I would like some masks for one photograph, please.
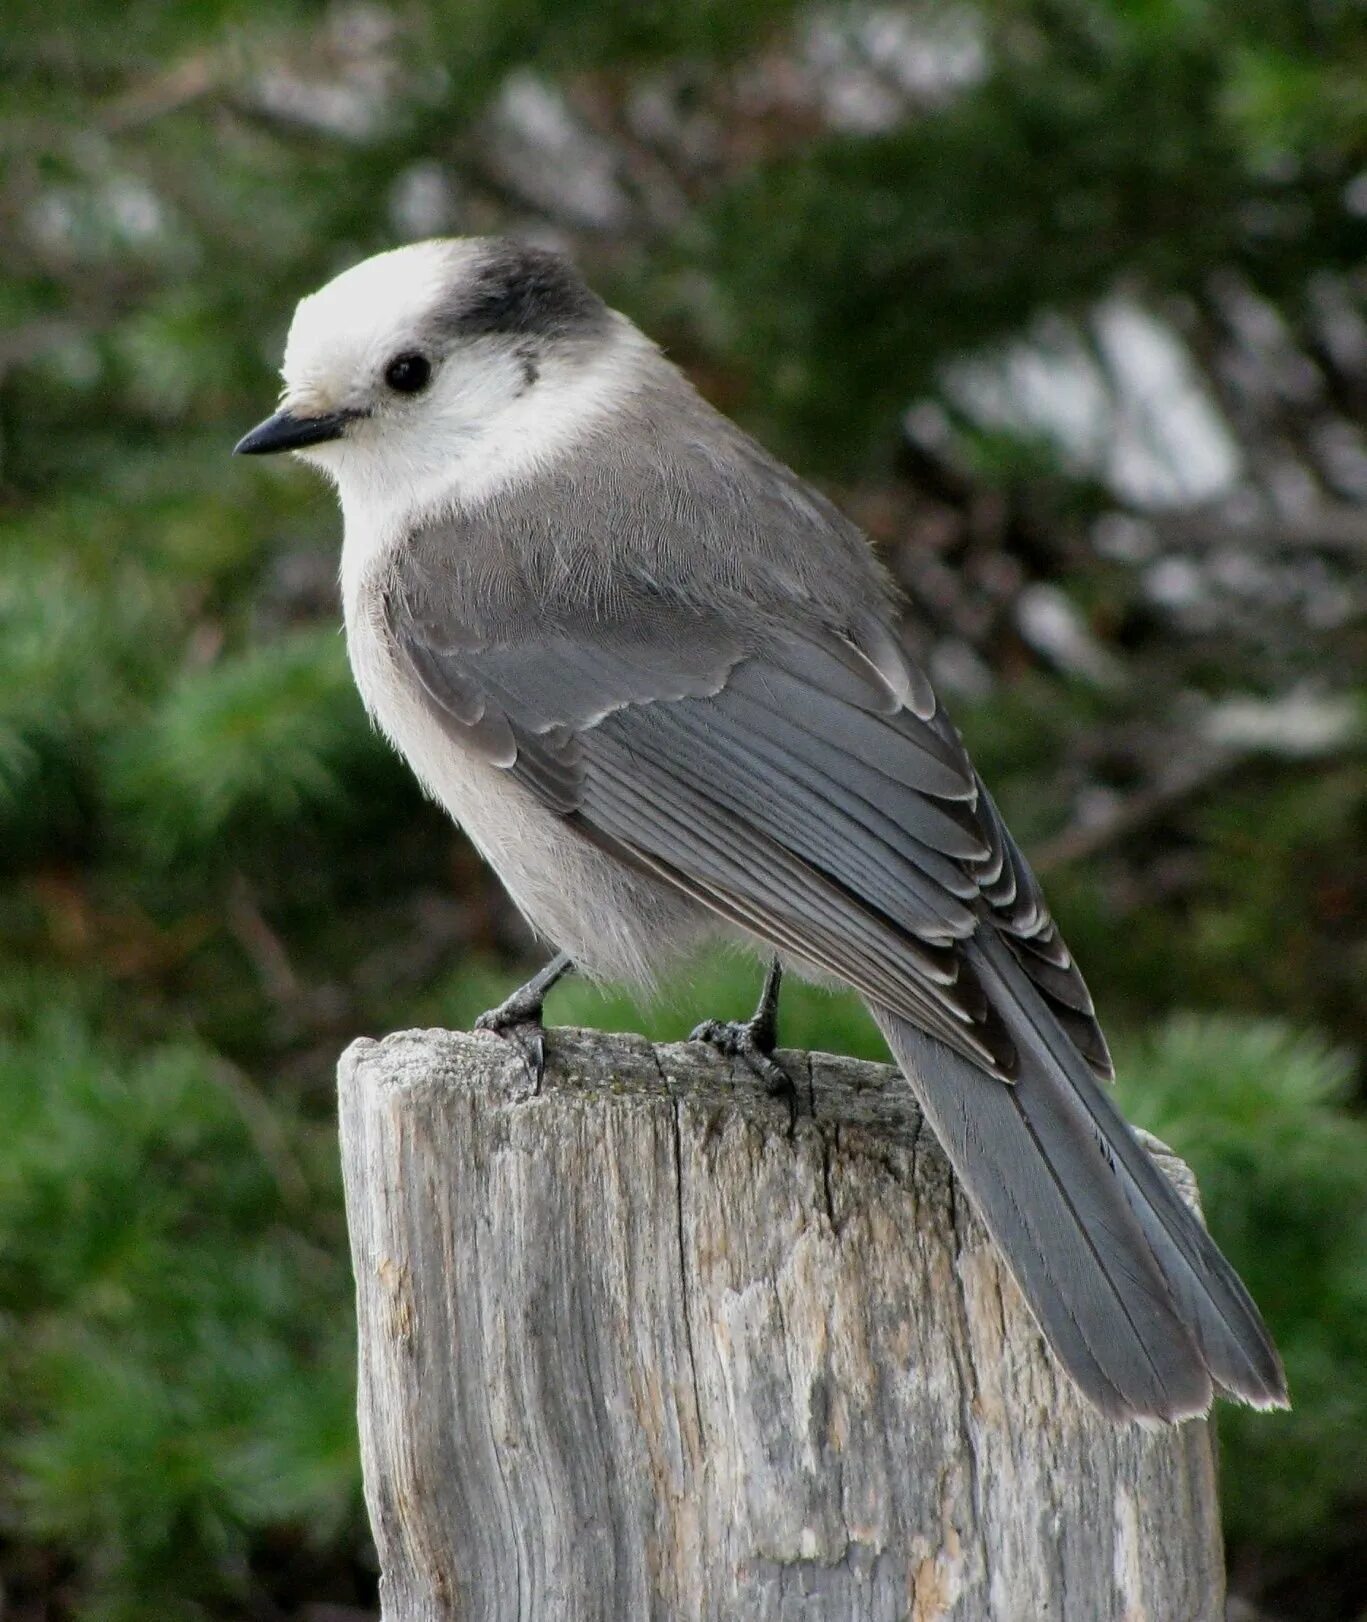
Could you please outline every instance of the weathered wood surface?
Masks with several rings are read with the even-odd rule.
[[[352,1045],[340,1067],[341,1129],[360,1328],[360,1416],[367,1498],[380,1558],[385,1622],[633,1622],[642,1619],[1018,1622],[1204,1622],[1222,1615],[1223,1578],[1211,1436],[1202,1422],[1175,1429],[1115,1428],[1084,1407],[1050,1357],[894,1070],[820,1055],[782,1054],[802,1093],[798,1118],[706,1048],[563,1030],[550,1033],[548,1077],[532,1097],[516,1054],[494,1037],[418,1031]]]

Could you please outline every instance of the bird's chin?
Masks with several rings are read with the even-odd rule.
[[[346,458],[339,445],[334,443],[299,449],[291,452],[291,459],[312,468],[334,489],[340,489]]]
[[[342,440],[335,440],[293,450],[289,453],[297,460],[314,467],[325,473],[335,481],[339,464],[345,456],[345,448]]]

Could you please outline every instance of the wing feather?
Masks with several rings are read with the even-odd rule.
[[[1089,1065],[1106,1074],[1110,1064],[1083,982],[1060,940],[1034,880],[922,676],[887,626],[866,615],[856,627],[787,624],[745,641],[723,613],[633,595],[628,613],[519,619],[476,630],[436,611],[429,581],[414,608],[399,581],[387,604],[393,645],[454,740],[510,774],[583,833],[664,877],[721,916],[838,978],[1005,1080],[1015,1072],[1016,1052],[1005,1023],[962,948],[986,925],[999,931]]]

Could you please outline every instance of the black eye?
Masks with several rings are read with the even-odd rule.
[[[427,386],[431,376],[431,364],[425,356],[415,352],[401,354],[392,359],[385,368],[384,377],[386,384],[397,392],[411,394],[419,392]]]

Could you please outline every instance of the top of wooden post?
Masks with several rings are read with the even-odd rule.
[[[986,1622],[1216,1620],[1223,1590],[1212,1446],[1207,1426],[1119,1427],[1090,1410],[1053,1359],[895,1069],[823,1054],[780,1053],[799,1090],[797,1112],[702,1044],[656,1046],[636,1036],[553,1030],[544,1085],[532,1093],[518,1051],[494,1037],[427,1030],[352,1044],[339,1069],[343,1154],[360,1326],[360,1404],[367,1497],[382,1565],[385,1622],[586,1622],[621,1617]],[[1180,1162],[1162,1155],[1164,1169],[1191,1182]]]

